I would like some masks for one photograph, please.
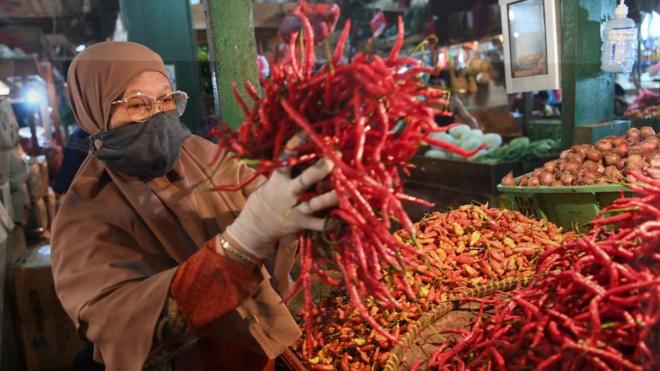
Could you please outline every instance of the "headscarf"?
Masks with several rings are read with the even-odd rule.
[[[95,360],[104,362],[107,370],[137,370],[141,368],[150,350],[156,322],[163,308],[176,267],[234,220],[246,200],[244,192],[199,192],[219,184],[236,184],[252,171],[232,161],[224,161],[213,174],[210,165],[216,147],[210,142],[194,135],[184,142],[179,160],[170,174],[146,182],[114,171],[89,154],[79,169],[54,222],[52,247],[53,271],[58,297],[81,335],[95,343]],[[109,129],[112,102],[120,98],[131,80],[144,71],[156,71],[168,76],[160,56],[145,46],[130,42],[106,42],[91,46],[75,58],[69,69],[68,88],[74,114],[82,129],[90,134]],[[237,329],[220,329],[237,334],[232,341],[249,344],[258,341],[262,352],[272,358],[301,335],[289,312],[266,279],[251,297],[241,304],[236,312],[245,319],[259,313],[260,323],[232,323]],[[240,333],[249,334],[254,338],[241,340]]]

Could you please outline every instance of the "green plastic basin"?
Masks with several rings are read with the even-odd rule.
[[[506,198],[511,208],[528,216],[540,219],[546,219],[566,229],[584,231],[586,226],[598,213],[603,208],[610,205],[623,194],[630,196],[632,192],[625,185],[611,184],[584,186],[540,186],[536,187],[504,186],[500,184],[496,187]]]

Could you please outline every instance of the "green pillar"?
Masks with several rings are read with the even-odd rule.
[[[602,73],[600,69],[601,47],[601,25],[606,17],[612,17],[616,6],[616,0],[561,0],[562,18],[561,22],[562,44],[561,62],[562,84],[562,127],[564,146],[567,147],[574,143],[576,128],[598,122],[609,121],[613,119],[614,75]]]
[[[258,87],[258,75],[256,59],[256,42],[254,30],[253,9],[253,2],[248,0],[206,0],[206,13],[208,34],[209,52],[214,64],[221,117],[229,126],[235,128],[243,121],[243,113],[232,94],[231,85],[233,81],[237,83],[242,96],[246,97],[242,87],[245,81],[252,81],[254,85]],[[246,98],[246,102],[251,102]]]
[[[128,33],[128,40],[146,45],[161,55],[166,65],[174,67],[177,89],[185,91],[190,95],[187,108],[182,120],[193,132],[198,133],[202,128],[202,121],[206,115],[205,108],[201,101],[201,89],[198,68],[196,42],[193,31],[189,0],[120,0],[123,21]]]

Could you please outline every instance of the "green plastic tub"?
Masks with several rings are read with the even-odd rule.
[[[584,231],[584,226],[592,220],[602,208],[610,205],[624,193],[629,196],[633,194],[626,186],[613,184],[588,186],[541,186],[537,187],[503,186],[499,184],[498,189],[506,198],[509,207],[528,216],[540,219],[546,219],[566,229]]]
[[[526,125],[526,135],[531,141],[535,141],[544,139],[548,139],[559,140],[562,138],[561,133],[561,120],[553,119],[537,119],[535,120],[530,120]]]

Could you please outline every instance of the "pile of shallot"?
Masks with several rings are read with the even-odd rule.
[[[634,182],[631,173],[635,171],[641,171],[654,179],[660,179],[660,134],[656,134],[653,128],[646,126],[640,129],[632,128],[623,136],[612,136],[601,139],[595,145],[585,144],[576,145],[562,152],[559,159],[548,162],[531,173],[514,180],[512,173],[507,174],[502,180],[502,185],[509,186],[567,186],[621,183]]]

